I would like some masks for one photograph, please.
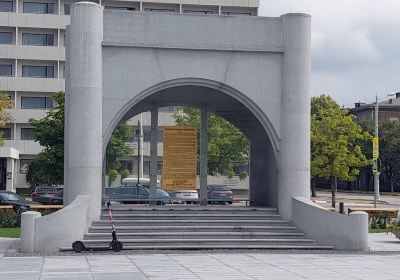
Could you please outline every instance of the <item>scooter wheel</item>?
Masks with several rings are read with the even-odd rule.
[[[119,241],[113,241],[111,244],[111,249],[116,252],[118,252],[122,250],[123,248],[123,244]]]
[[[75,252],[79,253],[85,250],[85,246],[83,242],[81,241],[75,241],[72,245],[73,252],[74,250]]]

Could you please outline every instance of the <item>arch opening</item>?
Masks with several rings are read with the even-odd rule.
[[[278,171],[277,158],[278,146],[276,132],[262,111],[241,93],[224,85],[202,80],[183,80],[167,82],[153,87],[137,95],[128,102],[113,119],[106,130],[103,136],[103,156],[105,156],[105,149],[113,131],[120,123],[124,122],[141,113],[150,111],[152,107],[187,106],[205,108],[210,112],[222,117],[231,123],[242,132],[248,138],[250,143],[249,163],[249,191],[251,203],[256,206],[261,206],[278,207]]]

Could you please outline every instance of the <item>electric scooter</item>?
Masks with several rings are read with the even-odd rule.
[[[109,245],[108,247],[86,247],[82,241],[75,241],[72,245],[72,247],[73,251],[78,252],[78,253],[84,251],[99,251],[112,250],[116,252],[120,252],[123,248],[123,244],[119,241],[118,241],[116,232],[113,218],[112,213],[110,200],[108,203],[107,201],[107,206],[109,214],[111,224],[112,228],[112,240]]]

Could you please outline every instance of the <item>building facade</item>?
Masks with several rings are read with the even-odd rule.
[[[45,116],[49,109],[53,107],[51,96],[56,92],[65,90],[64,80],[65,76],[65,29],[70,20],[69,16],[71,4],[79,1],[61,0],[0,0],[0,91],[9,95],[14,104],[10,111],[13,121],[3,129],[5,143],[0,149],[0,189],[6,189],[12,191],[29,188],[25,178],[27,167],[32,160],[42,149],[40,145],[33,141],[33,131],[28,122],[30,118],[39,119]],[[103,5],[107,9],[134,11],[180,13],[215,15],[258,16],[259,0],[180,0],[106,1],[99,0],[99,4]],[[173,125],[172,113],[168,107],[160,111],[160,125]],[[144,117],[143,122],[144,128],[149,127],[148,118]],[[143,154],[149,153],[145,140]],[[129,159],[125,159],[128,169],[134,169],[133,165],[129,168]],[[131,121],[132,125],[136,124],[136,120]],[[161,146],[159,150],[162,156]]]

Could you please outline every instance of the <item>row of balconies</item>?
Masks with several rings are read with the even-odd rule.
[[[231,0],[209,1],[205,0],[189,1],[182,0],[178,1],[155,0],[149,1],[99,1],[108,9],[113,9],[133,11],[168,12],[183,13],[208,14],[237,15],[243,15],[256,16],[258,13],[259,0]],[[62,1],[40,0],[42,1],[35,3],[39,5],[47,3],[55,4],[55,8],[47,9],[38,8],[36,12],[23,12],[24,8],[23,3],[26,1],[21,1],[17,6],[14,2],[10,9],[6,8],[0,10],[0,26],[22,27],[41,28],[64,29],[69,23],[69,12],[71,4],[79,1]],[[31,4],[36,4],[31,0],[25,2]],[[12,2],[14,1],[1,1],[4,2]]]
[[[16,91],[39,92],[50,92],[52,93],[65,90],[64,83],[64,79],[50,78],[37,78],[15,77],[0,77],[0,91]]]
[[[18,45],[17,45],[0,44],[0,59],[11,59],[34,60],[38,60],[59,61],[65,61],[65,47],[43,46]]]

